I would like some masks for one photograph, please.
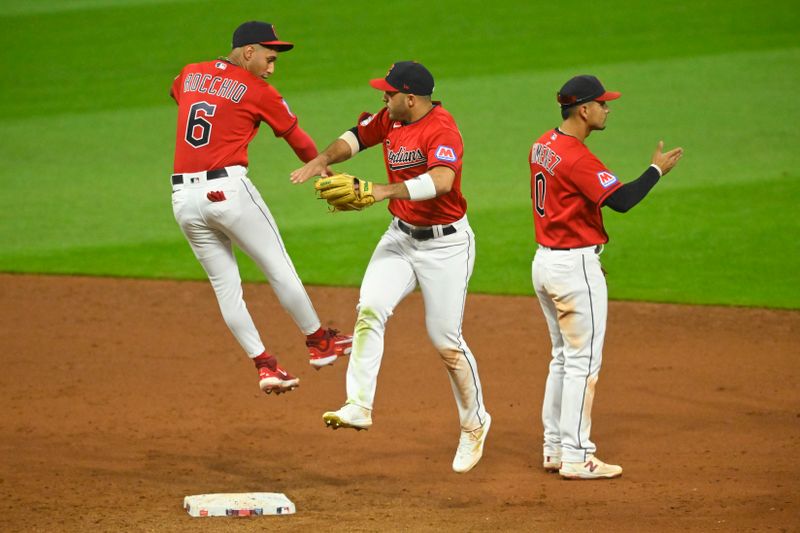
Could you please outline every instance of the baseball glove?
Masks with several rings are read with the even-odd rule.
[[[372,205],[375,201],[373,194],[373,183],[347,174],[337,174],[329,177],[318,179],[314,184],[319,198],[327,201],[334,211],[344,211],[361,210]]]

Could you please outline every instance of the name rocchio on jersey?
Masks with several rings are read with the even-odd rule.
[[[183,93],[195,92],[213,95],[239,103],[247,91],[248,86],[236,80],[225,77],[217,76],[213,76],[207,73],[189,73],[184,80],[183,87]]]

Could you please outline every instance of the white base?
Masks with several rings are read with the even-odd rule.
[[[192,517],[219,516],[249,516],[294,514],[296,510],[295,505],[284,494],[280,493],[250,492],[252,493],[226,493],[193,495],[185,497],[183,506]]]

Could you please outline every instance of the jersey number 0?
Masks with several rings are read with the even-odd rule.
[[[534,196],[534,204],[536,212],[541,217],[546,217],[545,208],[546,182],[545,176],[541,171],[535,175],[534,190],[533,192]]]
[[[195,148],[199,148],[209,144],[211,135],[212,125],[205,117],[213,117],[217,106],[204,101],[193,103],[190,108],[186,127],[185,138],[186,142]]]

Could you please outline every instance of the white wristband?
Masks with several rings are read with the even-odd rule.
[[[656,164],[655,163],[651,163],[651,166],[655,168],[658,172],[660,177],[663,176],[663,172],[661,168]]]
[[[429,173],[425,173],[404,182],[409,193],[410,199],[414,201],[426,200],[434,198],[437,196],[435,185],[432,178]]]
[[[352,131],[348,130],[338,137],[345,141],[349,146],[351,150],[351,157],[355,155],[360,151],[358,139]]]

